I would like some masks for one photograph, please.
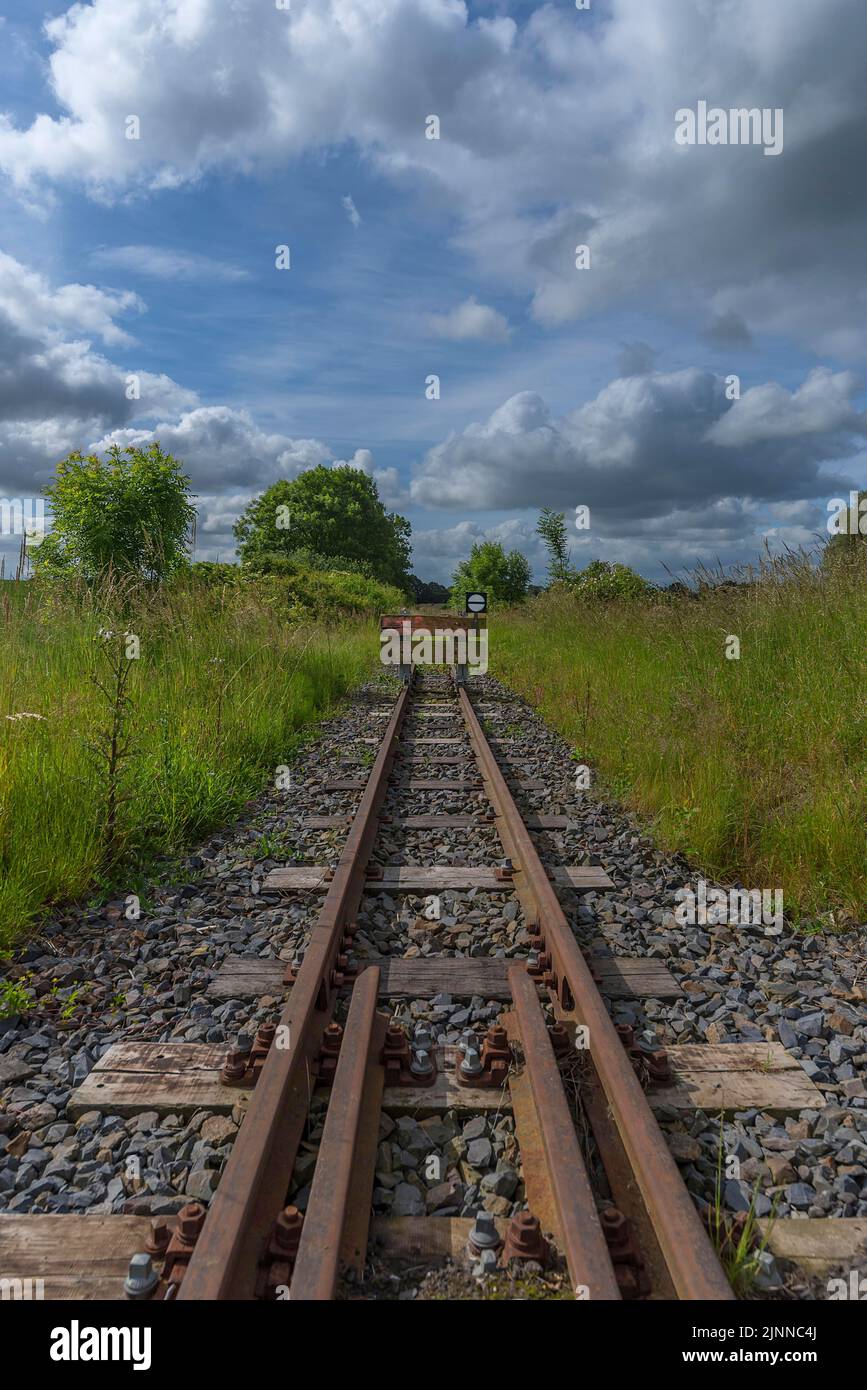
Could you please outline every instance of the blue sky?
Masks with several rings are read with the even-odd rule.
[[[824,529],[827,499],[866,481],[862,373],[867,347],[863,253],[864,68],[867,14],[856,0],[733,0],[723,7],[700,0],[607,0],[579,13],[571,3],[465,5],[453,0],[296,0],[288,14],[258,0],[216,7],[201,0],[102,0],[53,13],[31,0],[6,9],[0,37],[0,497],[36,496],[64,452],[156,437],[186,462],[200,504],[199,556],[230,558],[232,519],[256,491],[313,463],[348,460],[374,474],[386,503],[412,520],[416,574],[445,581],[474,540],[489,536],[524,550],[541,580],[545,563],[533,531],[539,508],[591,505],[591,532],[574,535],[574,559],[623,559],[655,580],[701,560],[750,561],[764,545],[803,544]],[[703,98],[717,105],[783,108],[786,147],[773,159],[754,146],[677,148],[674,112]],[[142,400],[133,407],[122,390],[127,372],[143,376]],[[291,246],[292,270],[275,270],[274,247]],[[591,246],[591,269],[575,270],[576,244]],[[140,116],[141,139],[123,138],[127,114]],[[441,140],[424,139],[428,114],[440,115]],[[428,375],[440,376],[441,399],[424,398]],[[728,375],[740,377],[740,400],[725,397]]]

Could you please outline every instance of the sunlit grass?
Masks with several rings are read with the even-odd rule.
[[[234,814],[287,763],[304,732],[374,668],[377,641],[370,613],[402,601],[398,593],[347,575],[350,590],[341,611],[335,603],[329,618],[291,607],[280,585],[212,590],[194,586],[132,596],[51,591],[30,583],[0,587],[0,949],[37,921],[46,905],[91,893],[102,881],[137,882],[136,866],[158,854],[170,856]],[[105,864],[105,770],[91,748],[95,735],[109,727],[110,711],[92,676],[105,673],[102,629],[135,632],[142,647],[129,683],[130,753],[119,772],[121,864]]]
[[[764,567],[758,582],[750,587],[717,589],[698,600],[582,604],[554,592],[491,622],[491,671],[521,692],[573,743],[578,760],[590,764],[598,780],[650,819],[662,844],[688,853],[708,874],[739,879],[751,887],[782,887],[787,908],[822,915],[825,923],[867,916],[867,575],[862,564],[826,582],[800,557]],[[740,637],[740,660],[725,659],[728,635]]]

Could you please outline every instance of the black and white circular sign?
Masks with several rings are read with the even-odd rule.
[[[474,592],[466,595],[466,608],[469,613],[481,613],[486,612],[487,606],[487,593],[481,592]]]

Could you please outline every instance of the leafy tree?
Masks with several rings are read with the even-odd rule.
[[[444,605],[449,602],[450,592],[447,587],[435,581],[427,582],[421,580],[413,574],[410,578],[410,582],[415,601],[419,603]]]
[[[548,573],[551,584],[568,580],[573,571],[570,562],[570,554],[566,539],[565,513],[556,512],[549,508],[543,508],[538,519],[536,530],[544,543],[549,557]]]
[[[374,578],[403,587],[407,587],[411,529],[408,521],[401,516],[387,512],[379,498],[376,482],[361,470],[348,465],[331,468],[321,465],[302,472],[295,480],[279,480],[249,504],[233,528],[243,565],[268,570],[271,556],[291,556],[300,551],[312,552],[328,561],[368,562]]]
[[[516,549],[506,554],[500,542],[483,541],[472,545],[470,557],[458,566],[452,578],[451,603],[462,611],[467,593],[478,590],[488,593],[489,604],[499,603],[506,605],[523,601],[526,595],[530,577],[530,566],[525,557]]]
[[[576,573],[571,580],[570,587],[576,596],[603,599],[638,598],[647,596],[655,591],[655,587],[628,566],[601,560],[594,560],[583,570]]]
[[[195,511],[189,499],[189,479],[181,470],[181,464],[155,442],[146,448],[111,446],[105,459],[76,452],[57,465],[55,481],[45,489],[52,513],[52,529],[32,553],[36,574],[79,574],[90,582],[111,571],[119,575],[161,580],[188,565],[188,538]]]

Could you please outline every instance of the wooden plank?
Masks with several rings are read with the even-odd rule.
[[[285,988],[283,978],[286,968],[286,961],[249,957],[229,956],[222,963],[217,974],[210,982],[206,991],[209,999],[223,1001],[230,999],[248,999],[271,995],[280,998]]]
[[[144,1249],[150,1234],[151,1217],[95,1213],[41,1214],[19,1214],[0,1213],[0,1274],[6,1279],[43,1280],[42,1294],[46,1301],[125,1300],[123,1285],[132,1255]],[[164,1217],[167,1224],[174,1227],[174,1217]]]
[[[774,1256],[794,1262],[811,1274],[818,1274],[862,1262],[867,1254],[867,1218],[844,1217],[840,1218],[764,1218],[758,1223],[761,1234],[767,1238],[767,1247]]]
[[[651,998],[663,1000],[673,1000],[683,997],[683,991],[663,962],[650,958],[614,957],[593,957],[592,962],[593,970],[599,977],[599,990],[612,999]]]
[[[507,967],[511,962],[498,958],[430,957],[410,959],[393,958],[379,962],[381,971],[381,992],[390,998],[427,998],[443,992],[459,997],[481,996],[486,999],[507,1000],[511,998],[507,977]]]
[[[481,781],[474,781],[451,779],[410,779],[397,783],[401,790],[468,790],[481,791],[483,787]],[[366,781],[361,779],[338,779],[326,781],[323,789],[328,792],[357,790],[362,791],[366,785]]]
[[[510,996],[506,979],[507,959],[497,957],[456,957],[437,956],[428,958],[365,957],[381,967],[380,998],[425,998],[443,992],[458,996],[480,994],[487,998],[508,1000]],[[228,956],[207,988],[207,996],[213,1000],[244,999],[266,996],[281,997],[286,961],[243,956]],[[614,959],[593,959],[594,968],[600,968],[604,992],[613,998],[638,998],[675,999],[681,994],[677,983],[661,963],[640,958],[618,957]]]
[[[366,883],[367,891],[385,891],[425,893],[443,890],[466,891],[473,888],[490,892],[514,892],[513,882],[499,879],[493,867],[429,866],[402,865],[398,866],[384,866],[381,878],[369,878]],[[325,866],[293,866],[273,869],[264,880],[263,892],[325,891],[328,883]],[[553,882],[560,887],[582,891],[603,890],[614,886],[607,873],[599,866],[556,867],[549,872]]]
[[[399,749],[411,749],[418,745],[435,746],[453,746],[460,745],[467,748],[468,753],[472,753],[467,738],[443,737],[418,737],[410,736],[400,742]]]
[[[416,764],[433,763],[439,766],[466,766],[471,769],[473,765],[473,756],[471,750],[467,749],[464,753],[425,753],[401,752],[396,758],[396,766],[410,766]]]
[[[465,1258],[469,1233],[474,1223],[472,1218],[446,1217],[391,1217],[377,1216],[373,1219],[371,1232],[372,1240],[379,1251],[396,1259],[459,1259]],[[508,1219],[494,1218],[495,1225],[501,1237],[505,1237],[509,1223]]]
[[[92,1109],[128,1117],[149,1109],[164,1113],[188,1114],[204,1109],[217,1113],[230,1113],[237,1104],[246,1102],[251,1093],[250,1088],[222,1085],[219,1076],[228,1050],[225,1045],[181,1042],[159,1043],[128,1041],[114,1044],[99,1060],[81,1085],[74,1090],[68,1103],[67,1114],[73,1119]]]
[[[479,815],[420,815],[401,817],[397,816],[387,821],[380,817],[381,826],[388,831],[403,829],[456,829],[473,827],[485,824]],[[578,830],[580,824],[564,816],[526,816],[525,823],[530,830]],[[352,823],[353,817],[346,813],[342,815],[304,817],[301,828],[308,829],[333,829],[345,827]]]
[[[755,1108],[773,1113],[796,1113],[807,1108],[821,1109],[825,1103],[822,1094],[780,1043],[766,1043],[677,1045],[666,1049],[675,1080],[672,1086],[650,1092],[648,1097],[653,1107],[670,1106],[680,1109],[700,1109],[712,1112],[730,1112]]]
[[[385,1087],[383,1094],[383,1111],[391,1115],[429,1115],[451,1110],[474,1112],[487,1111],[511,1113],[512,1104],[508,1088],[471,1088],[460,1085],[454,1078],[454,1065],[460,1061],[461,1055],[455,1047],[438,1047],[434,1049],[437,1072],[433,1085],[425,1087]]]

